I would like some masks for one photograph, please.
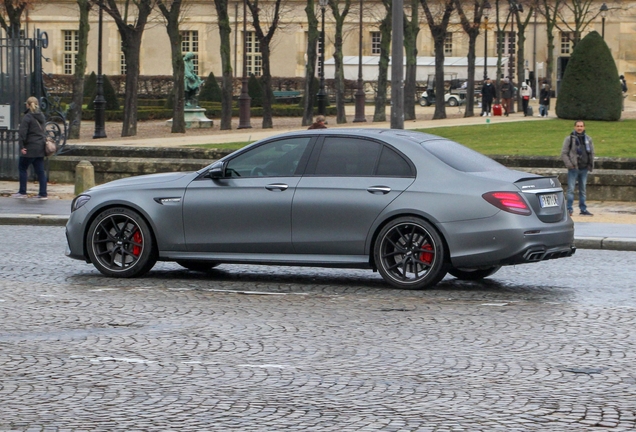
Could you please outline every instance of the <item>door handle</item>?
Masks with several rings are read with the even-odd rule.
[[[266,189],[270,191],[284,191],[289,187],[287,184],[279,183],[273,183],[275,184],[270,184],[265,186]]]
[[[368,188],[367,189],[368,192],[374,194],[387,194],[392,191],[390,187],[382,186],[373,186]]]

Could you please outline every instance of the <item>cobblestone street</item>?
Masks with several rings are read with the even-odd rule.
[[[635,293],[636,252],[580,250],[571,258],[501,269],[492,279],[478,283],[461,282],[448,277],[432,291],[393,290],[371,271],[223,265],[207,274],[189,272],[172,263],[159,263],[146,278],[127,280],[105,278],[90,265],[64,257],[64,227],[0,226],[0,431],[145,431],[149,430],[218,431],[352,431],[356,430],[429,431],[627,430],[636,428],[636,301]]]

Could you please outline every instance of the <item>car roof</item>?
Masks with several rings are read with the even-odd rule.
[[[358,137],[373,138],[383,140],[387,140],[391,138],[419,143],[432,140],[445,139],[439,136],[415,131],[398,129],[376,128],[336,128],[332,129],[324,129],[288,132],[269,138],[275,138],[287,136],[310,135],[334,135]]]

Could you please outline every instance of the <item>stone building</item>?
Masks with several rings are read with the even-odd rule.
[[[56,74],[73,74],[75,65],[74,61],[78,40],[78,7],[75,0],[49,0],[37,4],[26,16],[24,28],[29,36],[36,28],[48,33],[49,47],[44,54],[51,59],[44,66],[46,72]],[[221,75],[219,31],[216,22],[216,11],[212,0],[185,0],[181,29],[183,37],[183,51],[195,52],[197,73],[206,77],[211,71],[217,76]],[[613,55],[620,73],[625,74],[630,90],[636,86],[636,1],[608,2],[609,10],[603,23],[600,14],[590,21],[583,35],[593,30],[604,33],[604,37]],[[276,32],[272,44],[272,74],[278,77],[303,77],[307,36],[306,1],[286,0],[283,9],[280,28]],[[156,10],[144,33],[141,52],[141,75],[172,75],[169,42],[162,15]],[[258,42],[251,27],[248,10],[247,33],[243,34],[243,2],[230,2],[232,65],[237,76],[241,74],[243,66],[243,37],[245,42],[248,73],[259,75],[261,66]],[[545,23],[540,15],[530,17],[525,33],[525,59],[528,72],[536,71],[536,78],[544,78],[547,55],[547,40]],[[103,37],[103,72],[108,75],[126,74],[126,66],[116,25],[108,15],[104,14]],[[362,49],[363,56],[378,56],[380,47],[379,21],[385,15],[383,5],[377,0],[368,0],[364,3]],[[561,71],[572,51],[572,44],[569,33],[554,29],[554,74],[549,81],[558,83]],[[468,39],[454,14],[444,48],[447,57],[465,57],[468,49]],[[344,56],[358,56],[359,1],[354,0],[344,30]],[[97,70],[97,12],[94,8],[90,16],[89,52],[87,73]],[[433,42],[420,8],[421,23],[417,46],[419,56],[433,56]],[[327,6],[325,17],[325,58],[332,58],[335,28],[332,14]],[[495,1],[491,0],[493,7],[490,13],[487,52],[488,58],[498,56],[495,32]],[[514,46],[510,24],[503,31],[502,54],[507,57]],[[484,58],[483,30],[477,42],[477,58]],[[590,8],[589,19],[596,15],[603,2],[599,1]],[[500,12],[501,22],[505,21],[508,13],[508,2],[502,1],[506,6]],[[260,1],[265,15],[270,2]],[[475,79],[481,80],[483,73],[478,66]],[[320,9],[316,0],[316,12],[320,18]]]

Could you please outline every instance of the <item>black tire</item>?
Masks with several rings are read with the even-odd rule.
[[[177,264],[189,270],[193,271],[202,272],[206,272],[218,266],[219,264],[214,262],[202,261],[178,260]]]
[[[452,98],[449,98],[447,103],[448,103],[449,106],[454,107],[458,106],[459,104],[458,100],[454,97],[450,97]]]
[[[157,253],[154,238],[145,220],[136,212],[127,208],[113,208],[101,211],[89,227],[86,239],[86,247],[90,260],[97,269],[105,275],[113,277],[130,278],[144,275],[153,267],[157,260]]]
[[[426,221],[413,217],[403,217],[394,220],[387,224],[379,233],[374,249],[374,262],[379,272],[386,282],[395,287],[403,289],[422,289],[432,287],[444,278],[448,269],[445,260],[445,246],[441,237],[433,226]]]
[[[428,106],[427,99],[425,98],[420,98],[419,102],[420,106],[422,106],[423,107]]]
[[[488,277],[496,273],[502,266],[493,266],[493,267],[482,269],[476,269],[464,268],[460,269],[452,268],[448,270],[451,275],[460,280],[474,281],[483,279]]]

